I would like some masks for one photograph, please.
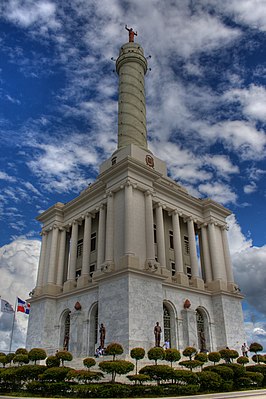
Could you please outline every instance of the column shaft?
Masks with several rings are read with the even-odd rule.
[[[133,244],[134,221],[133,214],[133,188],[131,184],[126,184],[125,189],[125,255],[134,255]]]
[[[216,233],[216,229],[214,223],[209,223],[208,226],[209,239],[210,247],[210,252],[212,264],[212,268],[213,278],[215,280],[225,280],[224,275],[225,277],[224,263],[223,265],[222,258],[223,254],[221,254],[218,248],[217,240],[218,238]]]
[[[150,192],[149,191],[145,193],[145,221],[146,241],[146,256],[147,260],[155,260],[154,239],[154,228],[153,213],[152,196]]]
[[[47,233],[45,232],[43,233],[42,234],[42,240],[40,258],[39,260],[38,273],[36,287],[41,287],[43,286],[43,282],[45,265],[45,261],[47,246]]]
[[[50,284],[54,284],[55,282],[56,261],[56,260],[58,245],[58,234],[59,230],[58,227],[54,226],[52,233],[52,238],[50,252],[50,259],[49,263],[48,276],[47,283]]]
[[[70,255],[68,273],[68,280],[75,280],[76,276],[76,268],[77,252],[78,232],[78,223],[74,221],[72,225],[71,239],[70,250]]]
[[[104,262],[104,256],[105,236],[105,216],[106,214],[105,205],[103,205],[100,207],[99,216],[99,221],[98,234],[98,238],[97,245],[98,243],[97,252],[97,269],[100,269],[100,267]]]
[[[66,245],[66,230],[63,228],[60,233],[60,244],[59,251],[58,264],[57,279],[56,284],[60,286],[63,284],[63,278],[65,261]]]
[[[182,246],[181,242],[180,225],[179,216],[177,212],[173,212],[172,215],[173,234],[174,246],[174,254],[175,258],[176,272],[182,273],[184,272],[183,265],[183,261]]]
[[[164,227],[162,206],[163,205],[159,204],[156,208],[156,226],[157,238],[158,258],[158,262],[159,262],[161,266],[166,267],[165,245]]]
[[[80,275],[87,275],[89,274],[90,252],[91,254],[91,228],[92,220],[91,215],[87,215],[85,216],[84,227],[83,247],[82,270]]]
[[[228,242],[227,231],[226,229],[222,229],[222,238],[224,254],[226,270],[227,280],[229,282],[234,283],[234,281],[232,265],[231,257]]]
[[[190,257],[191,267],[191,271],[192,277],[199,277],[199,268],[197,254],[196,244],[195,235],[194,224],[193,220],[189,219],[187,221],[188,234],[189,240]]]
[[[106,237],[105,244],[106,242],[105,251],[105,261],[113,261],[114,245],[114,198],[112,193],[110,193],[108,197],[107,204],[106,226]]]
[[[206,282],[208,282],[212,281],[212,277],[211,264],[209,247],[208,243],[207,228],[204,226],[202,226],[201,229],[201,241],[203,257],[203,262],[202,262],[204,269],[205,274]]]

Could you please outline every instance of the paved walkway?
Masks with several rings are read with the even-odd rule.
[[[261,389],[263,390],[246,391],[236,392],[225,393],[209,394],[190,396],[166,397],[168,398],[145,398],[148,399],[232,399],[236,398],[241,399],[257,399],[255,398],[262,399],[266,399],[266,389]],[[1,396],[0,394],[0,399],[39,399],[41,398],[29,397],[23,397]],[[56,399],[54,398],[48,398],[51,399]]]

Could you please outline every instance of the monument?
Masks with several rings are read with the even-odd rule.
[[[169,341],[169,346],[181,350],[190,345],[208,351],[215,351],[227,346],[236,349],[245,341],[241,303],[242,297],[234,281],[228,244],[226,219],[230,211],[211,199],[198,199],[190,195],[185,188],[167,176],[166,164],[148,149],[146,123],[145,78],[147,63],[142,47],[134,41],[135,32],[126,27],[129,32],[129,41],[122,46],[116,62],[116,71],[119,77],[118,116],[118,143],[113,155],[102,164],[97,179],[70,202],[65,204],[58,202],[36,218],[42,223],[42,244],[36,285],[32,298],[27,337],[27,348],[42,347],[50,354],[65,347],[76,357],[90,357],[100,345],[116,342],[122,344],[126,355],[133,347],[142,347],[147,350],[154,346],[154,326],[158,321],[161,342]],[[105,334],[100,336],[99,327],[103,322]]]

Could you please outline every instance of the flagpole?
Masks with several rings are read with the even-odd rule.
[[[10,340],[9,353],[11,353],[12,343],[13,339],[13,335],[15,322],[15,317],[17,306],[17,298],[16,296],[16,301],[15,306],[13,318],[12,325]]]

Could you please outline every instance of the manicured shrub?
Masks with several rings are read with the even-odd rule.
[[[201,363],[201,367],[204,366],[202,365],[208,361],[208,357],[206,353],[202,352],[198,353],[197,353],[194,358],[195,361],[200,361]]]
[[[16,374],[18,369],[18,367],[12,367],[8,368],[5,368],[1,369],[1,372],[0,376],[1,380],[0,387],[0,392],[4,393],[13,392],[19,392],[22,387],[22,383],[20,379],[18,378]]]
[[[113,356],[113,360],[115,360],[115,358],[118,354],[119,355],[123,354],[123,348],[121,344],[117,343],[112,343],[108,345],[105,351],[106,355],[110,355]]]
[[[23,366],[16,368],[16,378],[19,380],[25,381],[32,380],[37,380],[40,374],[44,373],[44,372],[47,368],[46,366],[40,365],[23,365]]]
[[[122,398],[131,396],[131,390],[133,386],[122,384],[101,383],[101,384],[74,385],[70,387],[71,392],[73,396],[83,398],[101,398],[105,397],[114,398]]]
[[[173,378],[178,385],[183,385],[185,384],[190,385],[188,384],[194,385],[198,383],[198,379],[197,374],[192,372],[193,371],[185,370],[174,370]]]
[[[218,352],[210,352],[208,355],[208,360],[213,362],[214,364],[214,365],[219,362],[221,358],[221,354]]]
[[[19,348],[15,351],[15,355],[21,354],[26,355],[28,355],[28,353],[27,349],[23,348]]]
[[[211,371],[212,371],[220,375],[224,381],[228,381],[233,380],[234,376],[234,372],[230,367],[222,366],[224,367],[214,366]]]
[[[134,370],[134,364],[131,362],[123,360],[114,360],[112,361],[103,361],[99,363],[99,367],[102,371],[112,375],[112,377],[111,381],[115,383],[115,378],[117,374],[121,375],[122,374],[126,374],[129,372]]]
[[[184,355],[182,356],[189,357],[190,360],[192,360],[192,357],[197,353],[197,349],[193,347],[187,347],[183,350],[182,354]]]
[[[252,380],[254,384],[258,385],[256,386],[261,386],[264,377],[262,373],[256,372],[246,371],[245,376],[246,376]]]
[[[170,366],[166,365],[149,365],[151,366],[146,366],[141,369],[140,372],[142,374],[148,375],[151,379],[157,381],[157,382],[170,380],[174,378],[174,371]]]
[[[103,374],[100,372],[94,372],[87,370],[70,370],[67,375],[67,379],[70,380],[74,380],[81,381],[85,383],[87,383],[91,381],[99,381],[102,377],[103,379]]]
[[[61,360],[62,364],[62,366],[64,366],[64,362],[67,361],[71,361],[73,358],[72,354],[68,351],[59,351],[56,353],[56,357]]]
[[[251,343],[249,347],[249,351],[255,353],[256,356],[257,354],[257,353],[263,350],[263,346],[261,344],[254,342],[255,343]],[[256,362],[257,363],[259,363],[258,359]]]
[[[255,353],[252,357],[252,361],[256,363],[263,363],[264,361],[264,355],[256,354]]]
[[[10,353],[6,355],[8,365],[9,363],[10,365],[15,355],[14,353]]]
[[[135,359],[136,363],[136,375],[137,373],[137,364],[138,360],[140,360],[144,358],[145,354],[145,350],[143,348],[137,347],[135,348],[133,348],[130,352],[130,354],[131,358]]]
[[[29,351],[28,356],[29,360],[34,362],[36,366],[36,362],[39,360],[42,360],[46,359],[47,356],[45,350],[40,348],[33,348]]]
[[[263,387],[266,387],[266,365],[262,364],[255,364],[257,365],[246,366],[246,371],[257,372],[263,374],[264,378],[262,384]]]
[[[8,365],[8,360],[6,355],[0,355],[0,362],[3,366],[4,368],[7,363]]]
[[[176,349],[172,348],[170,348],[165,350],[165,360],[171,363],[171,367],[172,367],[172,363],[175,362],[179,361],[181,357],[180,352]]]
[[[150,381],[150,377],[148,375],[142,374],[135,374],[133,375],[128,375],[127,378],[128,378],[130,382],[131,381],[135,382],[135,384],[139,384],[141,385],[144,383],[142,382]]]
[[[248,363],[249,363],[249,359],[245,356],[239,356],[241,357],[237,358],[237,363],[242,365],[243,366]]]
[[[29,363],[29,359],[27,354],[16,354],[13,359],[13,363],[15,364],[17,363],[21,366],[22,364],[26,364]]]
[[[83,365],[89,369],[89,368],[94,366],[96,363],[95,359],[93,358],[85,358],[83,361]]]
[[[197,375],[199,379],[200,387],[200,391],[208,391],[206,392],[213,391],[218,391],[222,382],[222,379],[220,375],[211,371],[201,371],[203,372],[198,372]]]
[[[0,358],[1,356],[5,356],[7,355],[3,352],[0,352]]]
[[[235,363],[232,363],[226,364],[225,363],[215,367],[225,367],[229,368],[233,371],[234,375],[234,380],[243,376],[244,376],[245,372],[245,368],[239,364]]]
[[[191,370],[195,368],[199,367],[203,365],[203,362],[202,362],[198,360],[186,360],[188,361],[183,361],[179,362],[179,365],[183,366],[190,369]]]
[[[65,380],[67,375],[71,369],[71,368],[62,366],[64,367],[51,367],[47,368],[44,372],[40,377],[40,378],[42,381],[53,382],[60,382]]]
[[[158,360],[164,360],[165,356],[165,350],[163,348],[159,347],[154,347],[150,349],[147,354],[149,360],[153,360],[155,361],[155,365],[157,365]]]
[[[47,367],[59,367],[60,365],[60,359],[56,356],[50,356],[46,358],[46,363]]]
[[[221,349],[219,352],[221,356],[222,359],[225,360],[226,363],[230,363],[231,359],[230,361],[230,349]]]

